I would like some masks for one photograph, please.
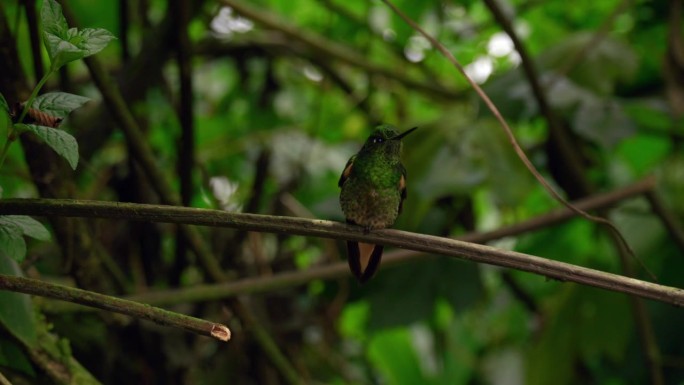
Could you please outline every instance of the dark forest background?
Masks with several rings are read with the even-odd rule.
[[[420,129],[404,140],[404,164],[408,172],[408,198],[395,229],[449,237],[489,231],[528,221],[559,207],[523,166],[494,117],[449,62],[380,1],[302,0],[219,1],[161,0],[61,1],[70,26],[108,29],[116,38],[100,54],[61,67],[41,91],[65,91],[93,99],[72,113],[58,128],[76,137],[80,159],[76,169],[30,132],[10,147],[0,171],[1,198],[65,198],[182,205],[239,212],[341,220],[337,181],[346,161],[379,122]],[[0,252],[0,271],[141,301],[230,326],[234,337],[227,343],[139,320],[53,300],[0,292],[0,376],[12,384],[414,384],[684,384],[684,310],[678,307],[508,269],[434,256],[409,255],[401,264],[389,248],[385,267],[369,283],[359,286],[347,270],[342,242],[308,237],[203,227],[186,230],[174,225],[149,222],[35,216],[51,231],[51,241],[27,240],[27,253],[19,263]],[[503,0],[423,1],[395,0],[395,4],[447,47],[499,107],[535,166],[564,196],[573,201],[615,191],[616,195],[592,209],[614,222],[647,268],[666,286],[684,287],[684,151],[684,42],[682,1],[614,0]],[[648,280],[648,271],[623,252],[604,226],[577,218],[553,224],[543,222],[489,242],[492,246]],[[3,0],[0,4],[0,91],[10,106],[24,101],[51,65],[41,39],[40,0]],[[218,280],[234,285],[220,295],[211,290]],[[21,333],[37,335],[39,346],[25,346]],[[221,271],[208,268],[199,249],[216,260]],[[187,297],[185,290],[207,284],[207,291]]]

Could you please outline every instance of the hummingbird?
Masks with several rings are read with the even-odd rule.
[[[365,232],[375,229],[380,229],[392,226],[402,209],[403,202],[407,196],[406,187],[406,170],[400,159],[402,146],[401,139],[415,130],[415,127],[401,133],[392,125],[384,124],[376,127],[358,152],[349,159],[337,184],[341,188],[340,204],[347,222],[363,227]],[[383,246],[352,241],[347,241],[348,261],[350,269],[360,283],[364,283],[373,276],[379,265],[383,251]]]

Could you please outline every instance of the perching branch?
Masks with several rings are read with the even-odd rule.
[[[317,266],[304,270],[289,271],[263,277],[251,277],[232,282],[219,284],[198,285],[186,288],[148,292],[128,296],[127,299],[156,306],[165,306],[183,303],[202,302],[222,299],[239,295],[270,292],[308,283],[316,279],[334,279],[348,276],[348,269],[346,261],[322,266]],[[551,212],[534,217],[519,223],[486,232],[475,232],[462,235],[456,239],[467,242],[482,243],[511,236],[515,236],[555,225],[576,217],[574,212],[566,208],[561,208]],[[648,178],[641,181],[607,193],[599,194],[574,202],[574,205],[586,211],[609,208],[619,202],[648,194],[654,190],[655,178]],[[384,253],[381,269],[399,264],[424,258],[426,254],[410,250],[395,250]],[[59,312],[86,309],[62,302],[49,305],[45,310]]]
[[[0,289],[52,298],[67,301],[98,308],[152,321],[161,325],[175,327],[199,334],[212,337],[222,341],[229,341],[231,334],[230,330],[225,325],[219,324],[139,303],[110,296],[70,287],[48,283],[38,280],[21,277],[0,274]]]
[[[684,290],[653,283],[530,255],[451,239],[390,229],[372,231],[365,234],[361,228],[332,221],[252,214],[232,213],[214,210],[157,205],[92,201],[45,199],[7,199],[0,201],[0,214],[14,214],[122,219],[236,228],[237,229],[358,241],[399,247],[428,253],[439,254],[533,273],[562,281],[569,281],[634,295],[684,307]]]

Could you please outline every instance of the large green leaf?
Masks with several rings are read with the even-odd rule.
[[[26,253],[26,244],[24,239],[24,235],[32,237],[41,240],[50,240],[50,234],[44,226],[39,222],[28,216],[14,215],[8,215],[6,216],[0,216],[0,248],[5,251],[6,255],[16,261],[22,261]]]
[[[383,383],[390,385],[406,385],[425,384],[427,379],[424,375],[419,361],[411,340],[411,335],[408,329],[403,328],[390,330],[380,332],[371,339],[368,349],[368,354],[369,358],[382,374],[384,379]]]
[[[59,129],[31,124],[18,124],[17,126],[24,130],[31,131],[39,137],[56,152],[67,160],[72,169],[76,169],[79,159],[78,144],[75,138],[71,135],[64,131]]]
[[[79,37],[83,39],[81,44],[79,45],[85,52],[86,57],[97,53],[106,48],[110,41],[111,41],[117,38],[107,30],[99,28],[95,29],[90,28],[86,28],[79,32]]]
[[[7,291],[0,291],[0,323],[15,337],[28,346],[35,346],[37,342],[35,313],[29,295]],[[6,253],[4,248],[0,247],[0,273],[13,276],[22,276],[22,272],[16,262],[11,259]]]
[[[580,55],[584,55],[582,60],[568,73],[569,78],[573,80],[576,84],[598,95],[609,95],[615,88],[618,83],[633,77],[638,68],[639,59],[635,54],[633,48],[621,41],[609,35],[603,38],[599,43],[592,45],[590,50],[583,52],[594,37],[591,32],[580,32],[559,40],[539,56],[538,65],[543,71],[558,69],[565,70],[568,59]]]
[[[28,216],[20,215],[6,215],[4,216],[0,216],[0,226],[7,224],[12,224],[19,227],[24,235],[29,236],[36,239],[45,241],[50,240],[50,233],[40,222]]]
[[[64,118],[72,111],[80,107],[91,99],[90,98],[78,95],[62,92],[52,92],[40,95],[34,100],[32,107],[57,117]]]
[[[586,138],[606,148],[612,148],[625,138],[633,135],[636,131],[636,126],[626,113],[620,104],[613,100],[602,100],[595,98],[589,98],[581,102],[574,115],[573,122],[573,130]]]
[[[17,342],[10,338],[0,338],[0,367],[5,367],[13,369],[33,377],[35,376],[35,372],[28,357],[22,348]]]
[[[0,251],[2,251],[10,258],[17,261],[23,260],[26,254],[26,244],[23,237],[23,232],[20,226],[11,222],[8,222],[0,224]]]
[[[424,260],[400,266],[381,272],[370,282],[366,286],[372,289],[367,296],[370,303],[369,328],[374,329],[380,329],[406,325],[423,320],[430,319],[434,313],[435,304],[438,299],[446,299],[455,310],[461,311],[466,309],[480,300],[483,290],[482,283],[477,265],[472,263],[466,263],[446,258]]]
[[[588,367],[596,363],[622,365],[631,336],[634,332],[628,299],[623,295],[598,289],[573,285],[565,285],[559,293],[547,305],[545,313],[548,315],[538,336],[530,346],[527,367],[528,384],[575,384],[573,372],[581,361]]]
[[[44,32],[44,42],[52,64],[52,70],[55,70],[61,67],[65,64],[85,57],[84,52],[75,45],[59,36]]]
[[[57,2],[53,0],[44,0],[41,10],[41,19],[43,31],[56,36],[66,36],[68,28],[68,25],[62,13],[61,5]]]

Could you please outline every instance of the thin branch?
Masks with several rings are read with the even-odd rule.
[[[634,295],[684,307],[684,290],[570,264],[516,252],[445,238],[388,229],[365,233],[362,228],[330,221],[266,215],[231,213],[215,210],[155,205],[90,201],[47,199],[7,199],[0,201],[0,214],[20,214],[46,216],[60,216],[122,219],[236,228],[246,230],[320,237],[387,245],[435,254],[439,254],[533,273],[562,281],[569,281]]]
[[[139,303],[71,287],[53,284],[34,279],[0,274],[0,289],[67,301],[127,315],[137,318],[145,319],[166,326],[175,327],[199,334],[212,337],[222,341],[228,341],[232,333],[225,325],[219,324]]]
[[[27,19],[29,31],[30,42],[35,80],[36,82],[44,76],[44,72],[41,47],[41,40],[39,31],[37,18],[36,5],[34,0],[24,0],[23,2]]]
[[[446,49],[441,43],[429,34],[388,0],[381,0],[386,4],[409,25],[421,34],[440,52],[444,55],[465,78],[484,102],[503,128],[518,156],[535,178],[553,198],[586,219],[596,223],[604,224],[614,232],[622,244],[655,281],[655,277],[636,255],[615,225],[607,219],[592,215],[572,205],[555,190],[545,179],[529,159],[519,144],[510,127],[498,109],[481,87],[467,75],[464,68],[451,52]],[[547,103],[534,71],[531,61],[527,60],[526,73],[542,110],[545,111],[551,128],[555,127],[552,112]],[[506,30],[513,41],[516,48],[523,58],[521,50],[522,45],[511,28]],[[494,9],[499,9],[493,0],[484,0],[486,4]]]
[[[175,0],[170,2],[169,12],[174,15],[176,48],[176,59],[178,66],[179,98],[176,107],[176,113],[180,124],[181,132],[176,142],[176,147],[178,158],[176,162],[176,169],[179,180],[181,205],[190,206],[193,198],[193,171],[195,164],[195,132],[193,110],[193,89],[191,51],[192,44],[188,35],[188,24],[191,18],[191,12],[188,0]],[[188,242],[186,236],[179,236],[176,242],[175,249],[176,261],[187,261]]]
[[[426,38],[433,46],[436,49],[446,57],[469,83],[484,102],[503,128],[516,152],[522,161],[528,169],[549,193],[557,200],[573,210],[577,209],[573,207],[553,189],[534,166],[519,145],[510,127],[503,117],[498,109],[479,85],[468,76],[464,68],[451,52],[444,47],[441,43],[429,34],[388,0],[381,0],[386,4],[408,24]],[[578,215],[586,216],[587,214],[579,210]]]
[[[158,291],[141,293],[126,298],[159,306],[165,306],[183,303],[203,302],[222,299],[240,295],[271,292],[290,287],[303,285],[318,279],[325,280],[345,277],[349,277],[348,266],[346,262],[340,262],[323,266],[319,266],[308,269],[283,272],[274,275],[242,279],[234,282],[210,285],[201,285],[175,290]],[[384,267],[395,265],[402,260],[388,254],[380,267]],[[69,310],[75,308],[71,306],[55,306],[50,310]]]
[[[655,191],[649,191],[646,195],[652,210],[660,219],[672,238],[681,250],[684,251],[684,230],[674,214],[669,210],[667,208]]]
[[[85,61],[95,84],[100,92],[106,105],[119,125],[123,132],[133,156],[141,166],[153,187],[163,203],[171,205],[180,205],[180,199],[168,182],[161,170],[156,164],[152,151],[137,122],[118,88],[113,83],[106,72],[102,63],[96,56],[89,56]],[[225,279],[222,269],[203,241],[198,231],[187,226],[180,226],[180,230],[186,238],[207,273],[216,281],[221,281]],[[62,6],[64,14],[70,25],[76,25],[71,10],[65,1]]]
[[[631,2],[630,0],[622,0],[606,18],[598,29],[587,43],[573,56],[566,60],[561,68],[556,72],[556,76],[551,79],[546,86],[550,89],[553,84],[559,79],[567,75],[588,56],[592,49],[600,45],[602,41],[609,33],[616,20],[627,8]]]
[[[382,34],[375,31],[371,26],[366,15],[357,14],[334,0],[318,0],[321,3],[332,12],[354,24],[356,27],[364,29],[370,36],[373,39],[384,46],[394,56],[393,60],[388,62],[394,62],[398,59],[402,63],[416,68],[421,71],[426,78],[431,79],[436,79],[437,75],[425,64],[425,61],[414,61],[408,60],[404,52],[404,46],[397,40],[383,38]]]
[[[327,59],[333,58],[353,66],[361,68],[367,73],[379,75],[399,82],[412,89],[424,92],[447,99],[463,98],[464,94],[444,87],[440,85],[417,80],[400,71],[370,62],[366,57],[349,47],[333,41],[328,40],[321,36],[302,29],[283,20],[274,14],[263,9],[249,4],[240,0],[221,0],[223,4],[232,8],[240,14],[264,26],[281,32],[287,36],[310,47],[313,52]]]
[[[165,306],[183,303],[201,302],[221,299],[239,295],[269,292],[305,284],[317,279],[327,280],[347,277],[349,273],[346,261],[322,266],[318,266],[305,270],[283,272],[267,277],[246,278],[235,282],[211,285],[199,285],[181,289],[141,293],[126,297],[130,300],[146,303],[156,306]],[[468,233],[456,238],[462,241],[482,243],[511,236],[515,236],[555,225],[576,217],[574,212],[565,207],[516,224],[487,232]],[[648,178],[629,186],[607,193],[596,195],[572,203],[584,210],[592,210],[611,207],[621,201],[643,195],[653,190],[655,183],[655,178]],[[385,253],[381,269],[399,264],[424,258],[426,254],[410,250],[396,250]],[[69,311],[84,308],[62,304],[51,304],[46,310],[56,312]]]
[[[484,240],[480,234],[475,232],[472,236],[468,235],[458,238],[464,241],[473,242],[482,242],[531,231],[562,222],[577,215],[575,211],[565,207],[553,211],[522,222],[483,234],[489,234]],[[623,200],[646,194],[654,190],[656,181],[652,176],[635,183],[610,192],[594,195],[572,202],[574,206],[584,211],[590,211],[609,207]]]
[[[560,141],[559,135],[564,135],[564,130],[559,123],[543,89],[537,69],[525,46],[513,27],[513,23],[507,16],[496,0],[483,0],[487,6],[497,22],[510,37],[520,57],[524,73],[529,83],[540,110],[547,122],[550,132],[556,135],[556,142]],[[659,349],[653,335],[652,325],[646,311],[642,299],[631,296],[630,299],[641,342],[646,353],[645,360],[650,372],[653,385],[662,385],[662,370],[658,359],[659,355]],[[606,225],[611,231],[611,237],[617,248],[624,274],[631,277],[635,275],[627,256],[632,256],[655,281],[655,276],[637,256],[615,225],[599,215],[583,215],[586,219]],[[561,150],[564,158],[571,164],[579,164],[576,153],[565,146]],[[574,167],[574,180],[580,181],[582,186],[589,186],[581,172]],[[579,55],[574,58],[581,60],[594,45],[585,45]],[[612,18],[616,17],[627,4],[624,0],[613,13]],[[590,43],[598,42],[604,37],[600,34],[596,34]],[[604,34],[612,21],[604,24]],[[569,60],[569,64],[573,66],[577,63]],[[572,69],[570,65],[567,69]]]
[[[377,114],[373,112],[367,96],[358,95],[352,86],[333,65],[332,61],[315,53],[303,44],[295,44],[280,33],[272,33],[266,34],[252,34],[242,36],[238,39],[227,41],[211,37],[205,38],[194,47],[195,54],[210,56],[222,55],[227,56],[244,55],[248,52],[254,55],[269,55],[294,56],[308,60],[317,67],[335,84],[342,90],[349,99],[352,106],[357,107],[366,115],[368,120],[375,122],[379,121]]]
[[[112,83],[106,73],[102,64],[95,55],[84,59],[94,82],[100,91],[106,104],[119,124],[136,159],[141,165],[155,191],[159,194],[162,201],[168,204],[176,205],[180,204],[180,199],[173,189],[161,170],[156,164],[150,148],[120,91]],[[282,353],[264,327],[252,314],[250,309],[243,304],[238,298],[231,302],[233,309],[252,331],[254,338],[275,366],[291,385],[301,383],[295,370]],[[218,261],[211,252],[198,231],[194,228],[186,225],[180,225],[180,230],[200,262],[204,271],[214,282],[225,282],[227,278]],[[62,8],[66,18],[73,25],[74,17],[66,2],[62,2]]]
[[[556,178],[571,198],[587,195],[591,193],[591,185],[584,176],[584,168],[578,153],[574,147],[566,129],[559,122],[550,104],[539,79],[539,73],[536,68],[535,64],[513,26],[512,22],[501,8],[496,0],[483,0],[496,21],[511,40],[520,58],[523,72],[529,84],[533,96],[537,103],[540,112],[546,121],[549,131],[549,143],[552,147],[549,151],[557,152],[562,161],[558,162],[563,168]],[[558,195],[551,191],[547,185],[535,175],[541,184],[553,195]],[[563,183],[565,179],[570,179],[568,183]],[[512,142],[513,146],[517,147],[517,143]],[[522,150],[518,151],[516,147],[516,151],[520,154]],[[534,174],[536,172],[529,170]],[[504,128],[507,132],[509,129]],[[509,137],[513,136],[512,132]]]
[[[195,158],[195,142],[193,108],[193,89],[191,56],[192,52],[192,44],[188,35],[188,26],[191,16],[189,0],[173,0],[171,4],[170,10],[175,13],[177,49],[177,59],[179,70],[179,94],[178,116],[181,127],[181,135],[178,142],[178,172],[180,180],[181,201],[183,205],[189,206],[193,196],[193,185],[192,174]]]
[[[130,59],[131,56],[129,40],[129,33],[130,29],[129,27],[131,23],[130,16],[130,7],[129,0],[120,0],[118,10],[118,20],[119,18],[118,27],[118,31],[119,39],[121,46],[121,56],[122,62],[127,63]]]
[[[0,385],[12,385],[10,381],[0,372]]]

